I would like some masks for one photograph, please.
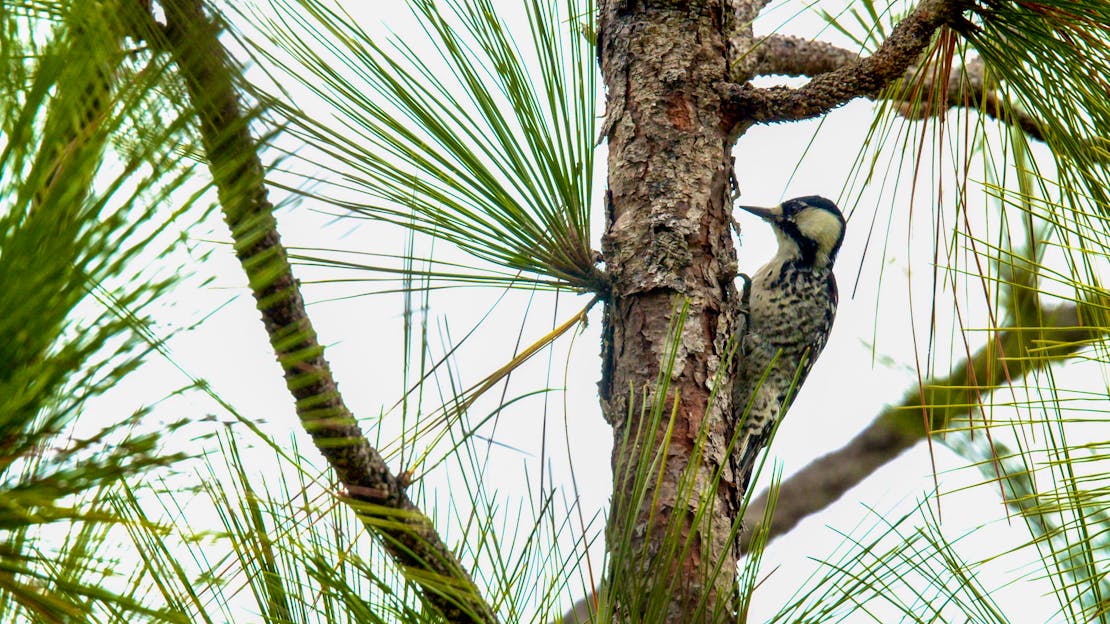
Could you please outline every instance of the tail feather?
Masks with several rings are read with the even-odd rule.
[[[737,474],[741,476],[740,493],[746,492],[750,482],[755,463],[760,451],[766,446],[773,427],[773,421],[765,424],[760,430],[746,432],[738,448],[743,450],[736,465]]]
[[[750,483],[752,471],[754,470],[754,466],[755,460],[758,454],[759,448],[754,445],[748,445],[741,456],[737,465],[737,470],[742,480],[739,490],[741,494],[746,492]]]

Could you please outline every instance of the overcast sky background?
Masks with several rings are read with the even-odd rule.
[[[926,352],[932,294],[935,231],[931,215],[933,190],[942,185],[941,200],[951,215],[954,202],[951,165],[939,160],[913,191],[909,177],[875,184],[854,207],[842,193],[873,117],[871,103],[855,102],[819,121],[753,128],[735,148],[736,168],[745,203],[769,206],[789,197],[818,194],[835,199],[852,216],[837,268],[841,304],[831,338],[780,431],[772,452],[788,477],[811,459],[840,447],[916,382],[915,363],[943,374],[949,367],[948,350],[962,360],[963,344],[952,330],[951,286],[938,295],[937,342],[932,363]],[[483,480],[499,494],[507,521],[544,475],[544,487],[564,488],[568,499],[576,495],[596,540],[590,552],[595,571],[602,568],[604,514],[610,493],[610,432],[597,407],[601,308],[591,311],[589,325],[572,339],[567,336],[511,378],[509,398],[546,386],[556,390],[517,402],[478,433],[493,439]],[[168,329],[207,319],[169,343],[174,361],[192,375],[208,380],[219,396],[284,440],[293,432],[308,449],[238,265],[226,243],[226,229],[214,219],[209,235],[201,232],[191,244],[196,258],[213,251],[198,271],[216,280],[178,291],[176,303],[160,320]],[[368,428],[402,396],[402,296],[397,293],[346,297],[378,289],[378,285],[319,283],[324,279],[374,276],[299,268],[314,321],[349,406]],[[584,296],[472,288],[432,292],[429,321],[431,355],[436,358],[477,324],[483,324],[460,348],[452,364],[465,387],[479,380],[587,304]],[[763,570],[773,578],[758,590],[751,621],[770,616],[821,558],[842,541],[838,534],[904,514],[933,488],[933,467],[927,446],[919,445],[768,548]],[[953,538],[986,521],[993,524],[964,544],[963,556],[973,561],[1000,553],[1028,539],[1020,520],[1008,527],[995,487],[960,489],[983,481],[975,469],[957,470],[964,462],[940,445],[933,446],[943,496],[940,501],[946,533]],[[400,230],[360,220],[335,218],[333,208],[298,199],[279,211],[280,230],[287,246],[402,254],[406,239]],[[420,50],[423,35],[403,3],[347,3],[354,16],[370,31],[394,34]],[[757,34],[777,30],[854,46],[802,4],[777,5],[756,27]],[[1024,622],[1046,621],[1055,610],[1048,583],[1019,582],[999,589],[994,598]],[[741,212],[740,267],[749,275],[773,254],[774,239],[768,226]],[[155,361],[129,383],[128,396],[160,400],[166,389],[186,384],[186,378],[166,361]],[[193,395],[162,402],[166,419],[212,415],[228,420],[209,400]],[[974,284],[958,286],[965,326],[985,327],[989,321]],[[994,563],[984,581],[989,589],[1010,581],[1032,559],[1012,556]],[[1069,366],[1069,386],[1105,392],[1104,372],[1090,364]],[[426,492],[444,502],[457,484],[449,463],[424,476]],[[997,237],[985,217],[991,210],[982,191],[972,189],[969,198],[973,229],[985,238]],[[518,1],[494,2],[524,37]],[[598,150],[595,197],[604,190],[605,146]],[[382,440],[393,441],[398,431],[394,413],[382,422]],[[471,410],[478,419],[495,406],[498,391]],[[595,201],[594,248],[599,247],[602,203]],[[313,106],[307,95],[303,106],[327,119],[331,112]],[[984,342],[980,331],[969,336],[973,350]],[[571,490],[570,467],[573,463],[578,491]],[[437,407],[440,397],[432,395],[423,407]],[[886,153],[897,156],[901,147],[888,145]],[[306,164],[293,161],[287,165],[307,171]],[[408,468],[392,457],[394,470]],[[446,515],[437,520],[450,533]],[[275,191],[276,204],[288,200]],[[434,251],[450,253],[441,242]],[[254,68],[247,77],[262,80]]]

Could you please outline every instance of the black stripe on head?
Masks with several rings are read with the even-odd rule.
[[[843,223],[844,219],[842,213],[835,203],[828,199],[820,196],[806,196],[789,200],[788,204],[796,202],[800,204],[795,212],[799,211],[807,206],[824,210],[838,216]]]
[[[782,205],[784,220],[792,220],[794,216],[808,208],[813,208],[823,210],[835,216],[842,225],[846,224],[846,220],[837,205],[830,200],[821,196],[812,195],[795,198],[786,201]],[[803,257],[808,259],[806,264],[812,264],[815,258],[815,249],[815,245],[810,244],[814,251],[807,254],[804,244],[800,241],[801,237],[795,226],[792,233],[788,232],[792,239],[799,242],[799,247],[803,249]],[[840,236],[831,249],[829,255],[830,262],[834,261],[843,242],[846,228],[842,227],[840,231]]]
[[[802,235],[796,224],[790,220],[785,220],[775,223],[781,230],[795,242],[799,249],[800,256],[799,265],[807,267],[812,267],[816,259],[817,243],[814,241]]]

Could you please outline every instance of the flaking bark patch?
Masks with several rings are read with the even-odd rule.
[[[672,95],[667,114],[670,121],[676,130],[681,131],[690,131],[693,127],[692,117],[693,116],[689,102],[680,94],[677,93]]]

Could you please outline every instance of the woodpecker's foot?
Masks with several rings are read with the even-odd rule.
[[[731,200],[734,204],[740,197],[740,188],[737,176],[735,170],[735,157],[730,157],[730,165],[729,177]]]
[[[749,320],[750,310],[750,304],[751,288],[752,282],[751,277],[743,273],[739,273],[738,278],[742,281],[740,305],[739,310],[740,314],[744,317],[746,327]]]

